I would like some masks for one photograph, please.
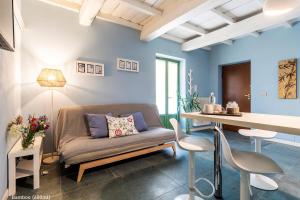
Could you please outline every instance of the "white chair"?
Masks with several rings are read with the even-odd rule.
[[[213,196],[215,191],[214,186],[208,179],[203,178],[199,178],[195,181],[195,152],[201,152],[214,151],[214,145],[207,139],[195,136],[188,136],[182,133],[182,132],[178,123],[176,119],[173,118],[169,120],[174,129],[176,137],[176,141],[178,145],[181,149],[187,150],[189,153],[189,194],[183,194],[176,197],[175,200],[201,200],[203,199],[198,196],[193,195],[193,190],[201,196],[207,198],[209,198]],[[209,184],[210,184],[213,189],[212,193],[208,195],[203,194],[196,188],[195,184],[201,180],[205,181]]]
[[[277,132],[263,130],[257,129],[251,129],[253,130],[245,129],[240,129],[238,132],[242,135],[247,137],[251,137],[254,138],[255,144],[255,152],[260,153],[261,153],[261,141],[264,139],[269,139],[274,138],[277,134]],[[255,174],[250,174],[250,185],[255,187],[259,189],[268,190],[274,190],[278,189],[278,185],[275,181],[268,177],[263,175]]]
[[[283,173],[283,170],[271,159],[261,154],[254,152],[239,151],[235,150],[231,150],[226,138],[221,130],[217,127],[214,128],[219,132],[221,139],[222,145],[222,149],[225,159],[229,164],[231,166],[236,169],[240,171],[240,200],[250,200],[250,173],[261,174],[270,174]]]

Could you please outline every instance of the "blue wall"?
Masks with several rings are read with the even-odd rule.
[[[278,98],[278,61],[290,58],[300,58],[300,24],[296,24],[293,28],[279,28],[264,32],[260,37],[256,38],[251,36],[236,40],[232,46],[224,45],[218,45],[213,47],[209,57],[210,67],[210,82],[211,90],[217,93],[217,98],[221,100],[220,73],[220,66],[226,64],[236,63],[244,61],[251,61],[251,96],[252,94],[251,104],[252,112],[289,115],[300,115],[300,98],[293,100],[283,100]],[[292,136],[287,136],[281,134],[277,137],[300,142],[300,139]],[[300,80],[297,84],[298,97],[300,93]],[[298,80],[299,78],[300,70],[298,70]],[[263,95],[267,92],[267,96]]]
[[[208,51],[198,50],[191,52],[182,52],[179,44],[163,39],[157,39],[148,43],[140,41],[140,32],[132,29],[111,23],[96,19],[93,24],[89,27],[80,26],[78,20],[78,13],[73,12],[34,0],[28,0],[22,4],[22,12],[26,28],[23,33],[22,62],[22,110],[23,114],[34,113],[46,113],[50,114],[49,106],[44,105],[50,105],[50,95],[47,90],[39,87],[35,81],[41,69],[46,66],[60,66],[64,73],[68,82],[66,87],[55,91],[55,112],[60,106],[110,103],[141,102],[155,103],[155,61],[156,53],[160,53],[185,59],[187,68],[192,68],[194,72],[194,83],[199,86],[200,95],[208,95],[209,85],[208,67]],[[75,74],[75,62],[77,58],[95,61],[105,64],[105,77],[90,77]],[[116,63],[118,57],[132,59],[136,60],[140,62],[140,73],[132,73],[117,70]]]

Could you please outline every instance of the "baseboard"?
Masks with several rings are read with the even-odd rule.
[[[296,142],[289,141],[281,139],[275,138],[271,138],[273,139],[264,139],[267,141],[275,142],[288,145],[298,147],[300,147],[300,143]]]
[[[8,189],[6,189],[3,195],[2,200],[7,200],[8,198]]]

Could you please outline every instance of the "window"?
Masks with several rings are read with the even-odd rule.
[[[169,119],[172,118],[178,118],[178,104],[179,82],[179,62],[175,60],[157,57],[156,60],[156,104],[158,107],[164,126],[170,128]]]

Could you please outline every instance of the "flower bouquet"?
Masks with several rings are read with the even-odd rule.
[[[35,136],[40,136],[44,137],[46,132],[49,128],[49,125],[48,118],[44,115],[37,118],[33,115],[29,115],[28,120],[28,124],[24,124],[23,121],[23,117],[19,116],[11,122],[9,123],[8,128],[8,133],[12,135],[21,135],[22,137],[22,147],[25,149],[33,145],[35,140]]]

